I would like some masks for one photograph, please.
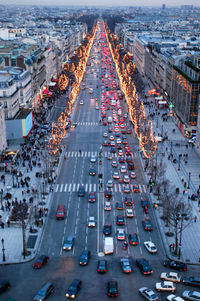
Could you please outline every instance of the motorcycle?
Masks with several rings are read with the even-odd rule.
[[[100,159],[99,164],[102,165],[102,161]]]
[[[123,245],[123,249],[126,250],[127,250],[128,244],[126,241]]]

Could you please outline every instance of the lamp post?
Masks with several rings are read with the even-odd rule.
[[[4,263],[6,261],[5,252],[4,243],[4,239],[3,237],[1,241],[2,243],[2,248],[3,258],[2,259]]]
[[[178,161],[178,171],[180,171],[180,163],[182,155],[183,154],[179,154]]]
[[[3,189],[1,187],[0,193],[0,197],[1,207],[2,207],[3,193]]]
[[[182,213],[181,215],[181,219],[180,232],[179,246],[178,259],[180,259],[181,255],[182,242],[182,238],[183,226],[183,221],[187,216],[187,214],[186,213]]]
[[[187,188],[190,189],[190,182],[191,172],[189,172],[188,177],[188,184]]]

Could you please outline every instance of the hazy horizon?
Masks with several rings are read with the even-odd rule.
[[[98,1],[96,4],[94,0],[86,0],[82,1],[78,0],[73,0],[73,2],[68,0],[42,0],[38,1],[30,0],[7,0],[5,4],[5,1],[0,0],[0,5],[26,5],[45,6],[72,6],[70,7],[77,6],[85,6],[100,7],[104,6],[108,7],[127,6],[129,7],[134,6],[146,6],[150,7],[155,6],[160,7],[164,4],[168,7],[178,7],[182,5],[187,5],[200,6],[199,1],[200,0],[193,0],[192,2],[188,0],[180,0],[177,4],[177,1],[173,0],[162,1],[156,0],[149,1],[147,0],[140,1],[138,0],[130,2],[130,0],[103,0],[99,3]]]

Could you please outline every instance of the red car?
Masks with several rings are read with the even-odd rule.
[[[90,192],[89,195],[89,200],[87,201],[91,202],[95,202],[96,201],[96,197],[94,192]]]
[[[104,126],[107,126],[107,121],[104,120],[103,123]]]
[[[132,206],[133,205],[133,201],[132,198],[130,198],[126,197],[125,200],[126,207],[127,206]]]
[[[131,134],[131,129],[127,129],[127,134]]]
[[[47,263],[49,259],[49,257],[45,255],[40,255],[42,256],[38,257],[38,259],[34,262],[33,267],[35,269],[39,269]]]

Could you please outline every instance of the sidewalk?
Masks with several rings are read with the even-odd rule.
[[[158,142],[157,158],[159,163],[160,159],[165,162],[167,168],[166,173],[166,177],[170,182],[171,185],[179,188],[181,196],[183,196],[184,200],[192,205],[193,217],[197,216],[196,223],[195,219],[187,228],[182,231],[181,260],[192,263],[199,263],[200,253],[200,213],[198,205],[198,198],[194,201],[190,199],[192,194],[196,195],[199,188],[200,182],[199,176],[200,172],[199,168],[200,166],[200,158],[195,151],[195,148],[188,144],[187,140],[182,135],[178,128],[175,124],[172,117],[168,117],[167,121],[163,121],[162,114],[167,113],[166,109],[155,109],[155,105],[151,106],[153,107],[145,106],[147,115],[151,113],[155,114],[153,121],[153,129],[155,133],[155,136],[168,136],[168,139],[163,142]],[[158,206],[158,207],[155,211],[158,221],[165,246],[168,256],[173,257],[169,250],[169,245],[174,243],[174,237],[169,237],[164,234],[168,231],[161,217],[162,213],[162,208]],[[145,171],[145,177],[148,184],[150,178]],[[150,192],[151,201],[155,200],[156,197]],[[141,161],[144,168],[144,160]],[[170,154],[174,155],[169,159]],[[176,159],[176,163],[174,163],[174,159]],[[177,260],[177,257],[173,258]],[[181,155],[180,160],[179,155]]]

